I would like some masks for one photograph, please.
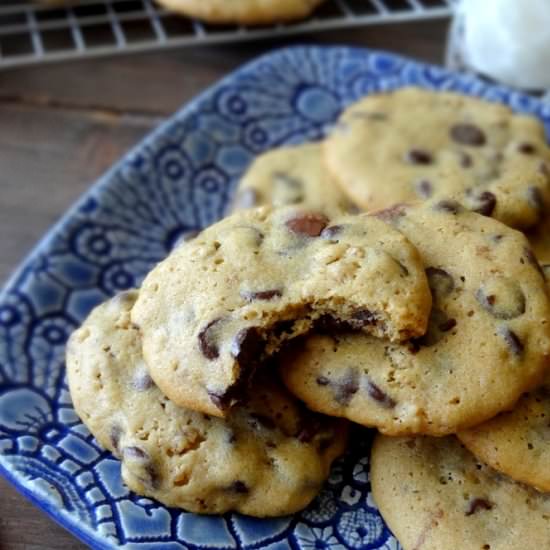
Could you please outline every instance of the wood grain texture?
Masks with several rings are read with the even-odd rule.
[[[323,33],[275,43],[267,41],[230,47],[183,49],[175,51],[21,69],[0,73],[0,282],[4,281],[42,235],[93,181],[143,136],[185,102],[227,73],[255,56],[291,43],[349,44],[389,50],[432,62],[442,62],[447,22],[437,21]],[[22,497],[4,480],[0,478],[0,550],[79,550],[87,547],[62,529]]]

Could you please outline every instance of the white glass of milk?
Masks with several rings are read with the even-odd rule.
[[[456,15],[452,24],[447,52],[447,64],[453,68],[469,69],[502,83],[525,90],[537,91],[550,90],[550,0],[457,0],[456,5]]]

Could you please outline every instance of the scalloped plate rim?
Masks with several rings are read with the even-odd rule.
[[[382,50],[336,44],[332,45],[297,44],[275,49],[258,56],[233,70],[187,102],[183,106],[161,123],[127,151],[113,166],[106,171],[79,197],[72,204],[38,241],[14,269],[0,291],[0,304],[8,294],[32,263],[58,233],[74,216],[80,207],[90,198],[108,188],[112,179],[130,158],[164,134],[176,118],[183,118],[191,114],[196,107],[209,98],[222,86],[231,82],[240,74],[250,70],[268,60],[272,62],[283,59],[285,55],[294,52],[339,50],[349,53],[369,55],[382,55],[402,63],[440,70],[445,74],[457,76],[461,75],[473,82],[477,82],[487,89],[503,92],[520,97],[528,97],[526,93],[499,84],[487,83],[475,76],[446,69],[434,64],[416,60],[400,54]],[[6,464],[5,456],[0,452],[0,474],[20,493],[61,526],[86,544],[99,550],[115,548],[105,536],[100,535],[90,527],[80,527],[78,518],[65,514],[56,508],[54,504],[42,499],[17,478]]]

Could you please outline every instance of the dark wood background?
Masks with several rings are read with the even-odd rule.
[[[262,41],[256,44],[191,49],[11,70],[0,73],[0,284],[4,281],[42,235],[99,175],[160,122],[203,89],[251,58],[277,47],[292,43],[312,43],[360,45],[394,51],[416,58],[438,63],[442,62],[446,36],[447,20],[374,27],[302,36],[283,42]],[[0,550],[73,550],[87,548],[22,497],[0,477]]]

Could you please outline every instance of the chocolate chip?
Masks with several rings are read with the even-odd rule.
[[[462,151],[461,153],[460,151],[460,163],[461,167],[466,168],[468,168],[472,166],[473,162],[472,157],[467,153]]]
[[[230,405],[231,399],[227,393],[218,393],[211,391],[207,391],[208,396],[214,404],[220,411],[225,411]]]
[[[347,322],[354,330],[358,330],[366,326],[371,326],[376,324],[378,320],[375,314],[367,309],[361,309],[354,312],[351,317]]]
[[[402,203],[398,203],[390,207],[370,213],[369,215],[371,215],[386,222],[391,223],[395,221],[406,214],[407,205]]]
[[[151,461],[150,456],[145,451],[138,447],[132,446],[123,448],[123,460],[128,460],[139,465],[137,472],[134,467],[132,469],[137,478],[145,485],[153,489],[157,489],[161,483],[155,467]]]
[[[282,297],[283,292],[279,289],[269,289],[271,290],[257,291],[241,291],[241,295],[246,301],[251,302],[255,300],[268,301],[273,299]]]
[[[316,383],[321,386],[326,386],[330,384],[330,380],[326,377],[324,376],[320,376],[316,378]]]
[[[116,453],[120,452],[120,440],[122,436],[123,432],[122,428],[118,425],[113,425],[110,432],[110,441],[112,445],[113,449]]]
[[[462,211],[462,206],[456,201],[448,199],[444,199],[436,203],[433,208],[437,211],[441,211],[453,214],[457,214]]]
[[[320,333],[331,335],[335,333],[346,331],[353,330],[351,324],[345,321],[336,318],[328,314],[324,314],[314,321],[314,330]]]
[[[145,451],[138,447],[130,446],[123,449],[123,456],[126,460],[126,458],[141,460],[149,460],[149,455]]]
[[[513,355],[520,358],[523,354],[524,348],[523,344],[515,332],[510,329],[506,327],[501,327],[498,331],[500,335],[504,340],[510,349]]]
[[[320,237],[327,240],[333,240],[337,237],[342,233],[344,229],[344,225],[334,225],[327,227],[321,232]]]
[[[334,397],[338,404],[345,406],[348,405],[352,398],[357,392],[359,389],[359,377],[357,372],[353,369],[349,369],[345,376],[336,383],[333,388]]]
[[[456,325],[457,324],[456,319],[452,318],[449,318],[438,325],[439,330],[442,332],[447,332],[453,329]]]
[[[276,424],[271,417],[258,413],[251,413],[250,416],[253,422],[253,427],[257,427],[258,424],[265,428],[272,430],[276,428]]]
[[[278,321],[272,328],[272,333],[276,338],[280,338],[285,335],[289,335],[293,333],[295,321],[291,320],[284,320],[282,321]]]
[[[321,424],[319,420],[318,416],[313,414],[308,411],[304,411],[304,413],[300,420],[298,431],[295,437],[302,443],[310,443],[315,437],[321,429]]]
[[[219,357],[219,350],[215,335],[215,326],[223,319],[217,318],[207,324],[200,332],[198,336],[199,348],[202,354],[209,360],[213,360]]]
[[[426,199],[432,196],[433,192],[433,187],[429,180],[422,180],[417,182],[415,186],[416,192],[420,197]]]
[[[391,408],[395,407],[396,403],[393,399],[389,396],[378,386],[374,383],[368,380],[367,387],[367,392],[370,397],[384,407]]]
[[[236,210],[245,209],[251,208],[259,204],[259,194],[255,189],[251,188],[247,188],[242,190],[238,192],[231,206],[232,211]]]
[[[427,335],[423,335],[423,337],[417,338],[413,338],[407,342],[406,346],[408,351],[413,355],[417,354],[420,350],[423,345],[422,338],[423,338]]]
[[[239,494],[247,494],[249,493],[249,489],[247,485],[242,481],[240,480],[235,480],[228,488],[228,490]]]
[[[285,225],[289,230],[298,235],[302,235],[312,237],[318,237],[326,226],[328,225],[328,218],[322,214],[310,213],[302,213],[288,220]]]
[[[281,206],[299,203],[304,200],[304,191],[302,182],[298,179],[282,172],[277,172],[273,174],[274,187],[273,185],[273,197],[272,201],[274,206]]]
[[[485,499],[481,498],[475,498],[471,500],[465,513],[466,517],[475,514],[479,510],[490,510],[493,508],[493,504],[489,501]]]
[[[258,248],[262,245],[265,235],[256,227],[249,225],[242,225],[238,224],[230,227],[226,229],[226,233],[230,233],[239,232],[236,234],[240,235],[241,240],[248,246]]]
[[[452,140],[463,145],[476,146],[481,146],[486,143],[486,139],[485,135],[481,129],[473,124],[465,123],[453,125],[450,129],[450,136]]]
[[[255,364],[260,360],[264,347],[264,343],[261,335],[256,327],[248,327],[240,330],[235,336],[231,344],[231,355],[238,361],[240,365],[248,365]]]
[[[510,279],[502,277],[487,279],[477,291],[475,297],[482,307],[496,319],[507,320],[513,319],[522,315],[525,311],[526,305],[525,296],[518,283]]]
[[[490,216],[493,212],[497,202],[495,195],[491,192],[485,191],[474,198],[475,206],[471,209],[475,212],[485,216]]]
[[[455,286],[453,277],[446,271],[440,268],[429,267],[425,270],[429,286],[435,300],[439,300],[449,295],[453,291]]]
[[[519,144],[518,149],[519,152],[526,155],[531,155],[535,154],[537,150],[536,146],[532,144],[527,142],[522,142],[524,143]]]
[[[427,165],[432,163],[433,161],[432,155],[427,151],[419,149],[411,149],[406,153],[405,158],[406,161],[412,164]]]
[[[154,387],[155,385],[151,377],[146,373],[142,373],[133,378],[132,384],[133,388],[138,391],[146,391]]]
[[[452,321],[444,311],[434,306],[432,308],[428,322],[428,326],[425,333],[421,337],[416,338],[412,341],[415,346],[428,347],[436,345],[443,337],[443,333],[447,332],[453,326],[446,330],[442,330],[441,326],[445,329],[449,323],[452,325]]]

